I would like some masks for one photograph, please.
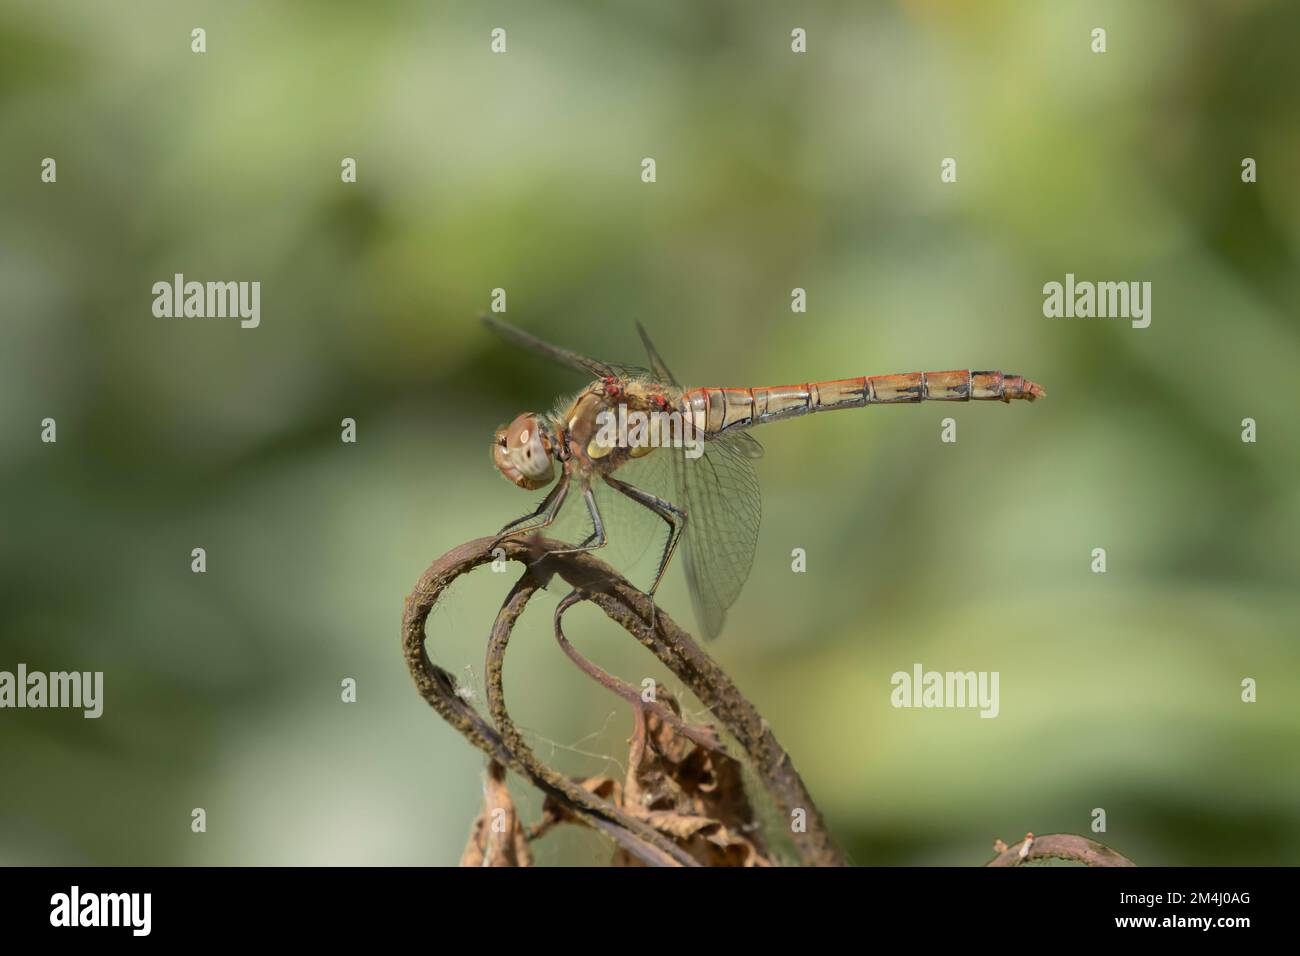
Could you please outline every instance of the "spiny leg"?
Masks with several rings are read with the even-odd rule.
[[[493,548],[508,536],[540,530],[554,523],[568,491],[569,479],[567,475],[561,475],[557,484],[533,512],[516,519],[503,527],[492,543]],[[543,520],[530,525],[524,524],[539,517]]]
[[[583,497],[593,524],[593,532],[584,539],[582,543],[575,547],[551,550],[547,554],[570,554],[595,550],[603,547],[608,543],[603,523],[594,495],[590,486],[584,484],[582,491]]]
[[[654,512],[669,526],[670,534],[664,548],[654,581],[647,594],[653,597],[666,571],[687,521],[687,513],[672,503],[641,490],[607,474],[604,479],[611,487]]]
[[[558,507],[567,491],[567,476],[562,475],[554,488],[544,497],[535,510],[508,523],[497,533],[499,538],[521,525],[539,517],[550,516],[554,512],[558,512]]]
[[[692,726],[662,703],[644,700],[639,688],[611,675],[581,655],[572,645],[563,633],[561,619],[567,608],[586,599],[586,595],[575,589],[558,604],[554,616],[555,637],[564,652],[576,666],[595,681],[629,703],[639,711],[649,710],[702,748],[725,753],[725,749],[715,730],[707,726]]]
[[[653,583],[647,593],[651,606],[651,630],[655,628],[655,606],[654,597],[687,523],[687,513],[672,503],[641,490],[609,475],[604,475],[604,481],[616,490],[652,511],[665,521],[670,530]]]

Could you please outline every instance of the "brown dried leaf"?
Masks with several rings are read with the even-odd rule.
[[[637,712],[629,753],[629,770],[624,782],[605,775],[576,781],[585,789],[629,814],[643,820],[679,844],[688,853],[705,866],[772,866],[744,787],[741,765],[727,754],[702,748],[676,727],[648,709]],[[547,794],[539,822],[532,828],[529,839],[537,839],[556,825],[579,821],[564,799]],[[656,689],[656,699],[680,718],[680,707],[669,690],[660,685]],[[614,866],[640,866],[644,864],[620,848],[612,860]]]
[[[706,750],[687,738],[679,729],[648,710],[638,713],[629,755],[629,770],[623,789],[622,808],[675,840],[692,856],[706,866],[771,866],[743,784],[741,764],[723,752]],[[667,688],[657,684],[656,699],[680,717],[680,706]],[[621,850],[615,855],[615,865],[640,865]]]
[[[489,765],[484,791],[484,809],[471,827],[470,837],[459,864],[463,867],[491,866],[498,867],[531,866],[533,862],[529,845],[505,781],[505,769],[493,760]]]

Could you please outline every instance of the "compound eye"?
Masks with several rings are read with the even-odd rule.
[[[546,483],[553,479],[555,465],[552,459],[547,434],[538,416],[534,413],[524,413],[516,418],[504,431],[503,451],[519,475],[529,483]]]

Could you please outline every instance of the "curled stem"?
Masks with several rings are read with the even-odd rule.
[[[694,865],[694,861],[668,839],[540,762],[520,737],[505,707],[502,675],[504,654],[513,626],[532,594],[556,574],[631,634],[681,680],[739,743],[758,777],[787,820],[802,811],[803,828],[792,827],[791,838],[804,865],[847,865],[787,753],[781,748],[765,719],[702,648],[662,610],[656,611],[644,594],[611,568],[588,553],[548,554],[564,545],[555,541],[481,538],[456,547],[433,563],[407,598],[402,627],[403,652],[420,694],[445,720],[491,758],[516,771],[571,808],[580,819],[603,832],[644,861],[656,865]],[[489,643],[487,685],[493,725],[457,695],[454,677],[432,662],[426,650],[425,626],[430,613],[447,588],[460,576],[503,555],[527,567],[498,614]]]

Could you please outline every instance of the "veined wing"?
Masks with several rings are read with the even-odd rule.
[[[751,450],[733,434],[704,442],[704,454],[692,461],[679,449],[671,449],[680,499],[685,502],[688,518],[684,541],[684,562],[694,608],[705,638],[714,639],[722,630],[728,608],[736,601],[750,572],[756,550],[761,514],[758,479],[752,463]]]
[[[762,445],[747,432],[733,432],[704,442],[704,453],[696,459],[687,458],[683,449],[665,449],[672,459],[676,502],[686,508],[688,517],[682,544],[683,560],[696,617],[706,639],[716,638],[724,626],[727,609],[735,602],[752,568],[761,517],[759,482],[751,461],[762,456]],[[636,323],[655,376],[668,384],[679,385],[644,329]]]
[[[648,370],[636,366],[605,362],[591,358],[575,351],[548,343],[494,317],[481,315],[480,320],[507,341],[524,349],[576,370],[588,373],[597,378],[613,377],[623,379],[630,379],[650,376]]]

